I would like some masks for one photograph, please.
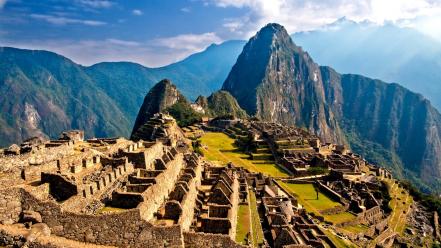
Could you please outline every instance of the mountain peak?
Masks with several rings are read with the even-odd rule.
[[[134,135],[142,125],[144,125],[154,114],[159,113],[163,111],[177,102],[181,100],[183,101],[187,101],[184,96],[180,93],[175,85],[168,79],[163,79],[151,88],[145,97],[142,105],[137,116],[133,129],[132,134],[133,139]]]
[[[291,43],[293,43],[288,33],[285,28],[281,25],[276,23],[270,23],[265,26],[259,30],[255,36],[251,38],[250,42],[254,41],[265,42],[269,45],[273,45],[275,43],[279,41]]]
[[[253,37],[249,40],[224,83],[223,88],[236,98],[239,104],[248,114],[257,116],[262,120],[302,126],[321,134],[324,140],[340,143],[341,139],[334,133],[339,133],[339,129],[332,115],[325,106],[324,91],[321,80],[319,67],[301,48],[296,46],[284,27],[278,24],[270,23],[264,27]],[[322,116],[328,116],[327,121],[323,121]],[[303,112],[308,112],[303,116],[299,114]],[[314,99],[309,102],[304,99]]]
[[[259,30],[262,32],[271,32],[275,33],[279,32],[283,32],[287,33],[286,29],[281,25],[277,23],[269,23]]]
[[[167,87],[170,86],[175,87],[169,79],[162,79],[162,80],[158,82],[155,86],[156,88],[156,86],[160,87],[158,86],[163,86]]]

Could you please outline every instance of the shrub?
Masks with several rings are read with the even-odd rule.
[[[198,113],[195,111],[193,109],[187,102],[183,101],[178,101],[178,102],[171,106],[172,107],[167,108],[167,110],[171,116],[172,116],[176,119],[177,123],[180,127],[184,127],[189,126],[201,121],[202,117],[202,114]]]
[[[322,167],[309,167],[307,171],[312,175],[326,174],[330,171],[326,168]]]

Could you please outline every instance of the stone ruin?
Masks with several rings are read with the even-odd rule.
[[[161,142],[170,145],[175,146],[177,141],[184,135],[181,129],[177,127],[176,121],[170,115],[163,113],[157,113],[148,121],[132,134],[132,139],[136,141],[137,140],[144,140],[148,141]]]
[[[262,227],[264,231],[264,235],[267,242],[266,245],[272,247],[335,247],[333,243],[313,221],[313,219],[306,213],[305,209],[301,208],[296,198],[280,186],[274,179],[265,176],[259,173],[250,173],[248,170],[242,169],[240,171],[250,188],[256,195],[260,202],[259,210],[264,217],[262,221]]]
[[[331,171],[330,175],[315,182],[324,193],[341,203],[346,207],[343,209],[338,209],[338,212],[343,210],[354,214],[357,218],[354,220],[347,223],[341,223],[340,226],[349,225],[362,224],[368,226],[375,225],[382,222],[387,216],[383,210],[388,203],[383,200],[384,199],[380,189],[387,190],[384,185],[380,182],[376,176],[372,175],[365,175],[357,177],[345,176],[343,172],[335,171]],[[385,228],[383,225],[379,225],[376,231],[377,236]]]
[[[323,145],[316,136],[312,135],[304,129],[282,125],[274,123],[252,121],[246,125],[249,130],[249,134],[253,139],[257,148],[270,147],[277,162],[293,175],[297,177],[314,175],[313,168],[321,168],[322,171],[331,170],[340,171],[346,173],[360,173],[363,168],[367,165],[366,161],[359,156],[351,152],[344,146],[327,143]]]
[[[62,140],[68,140],[76,142],[79,141],[84,141],[84,131],[82,130],[72,130],[68,131],[62,132],[59,139]]]
[[[225,234],[233,238],[235,237],[237,218],[237,209],[239,201],[239,187],[238,176],[233,168],[215,167],[206,166],[203,173],[201,186],[197,197],[195,217],[192,228],[197,232]]]
[[[264,236],[261,247],[336,247],[318,223],[319,218],[306,212],[294,196],[281,185],[279,180],[229,164],[223,168],[212,164],[191,150],[184,132],[178,127],[174,119],[164,114],[157,114],[135,134],[135,141],[119,138],[102,138],[84,139],[84,132],[76,130],[64,132],[58,140],[31,139],[3,151],[0,158],[0,246],[59,247],[202,247],[210,248],[231,247],[250,247],[251,241],[247,238],[248,246],[236,243],[239,207],[245,205],[250,207],[250,197],[255,196],[257,217]],[[226,125],[232,133],[226,133],[239,139],[248,138],[259,152],[250,157],[271,153],[277,163],[293,175],[280,180],[309,180],[300,178],[310,175],[309,167],[319,167],[330,171],[307,182],[313,183],[325,194],[342,204],[321,214],[349,212],[355,215],[356,219],[338,226],[362,224],[370,227],[364,235],[372,239],[386,230],[388,217],[383,208],[386,203],[382,197],[383,186],[378,178],[392,178],[390,171],[367,164],[362,158],[352,153],[343,146],[324,144],[305,130],[271,123],[235,121]],[[413,223],[409,228],[419,230],[436,231],[429,228],[429,217],[423,218],[424,224]],[[411,214],[421,216],[417,208]],[[365,174],[366,167],[372,174]]]
[[[237,176],[233,168],[217,170],[209,168],[201,157],[190,150],[184,145],[187,141],[173,119],[161,114],[153,117],[141,133],[149,139],[132,141],[123,138],[101,139],[96,138],[85,140],[83,131],[66,131],[56,140],[33,140],[26,143],[26,147],[33,147],[22,153],[2,154],[0,160],[4,166],[0,175],[0,245],[40,247],[78,247],[110,247],[199,247],[202,242],[207,247],[243,247],[233,241],[235,237],[237,208],[239,197],[239,184]]]

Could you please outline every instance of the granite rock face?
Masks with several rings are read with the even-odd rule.
[[[319,66],[312,60],[308,54],[294,44],[286,31],[280,24],[268,24],[257,33],[245,46],[237,61],[223,85],[223,89],[230,92],[238,101],[241,107],[245,109],[250,115],[255,115],[263,120],[306,127],[328,142],[344,143],[340,129],[333,113],[326,103],[325,89],[321,76]]]
[[[441,183],[437,180],[441,174],[441,115],[425,98],[396,84],[391,84],[357,75],[341,75],[331,68],[318,66],[308,54],[295,44],[281,25],[275,24],[268,24],[249,40],[224,83],[223,88],[236,98],[240,106],[246,110],[248,114],[253,115],[263,120],[295,125],[306,128],[327,142],[333,142],[350,145],[354,151],[361,154],[371,161],[393,169],[396,174],[410,179],[427,190],[441,191]]]
[[[163,79],[152,88],[147,94],[137,116],[132,132],[132,136],[137,130],[151,118],[152,118],[154,114],[162,112],[166,110],[167,108],[172,106],[179,101],[187,101],[183,95],[179,92],[176,86],[172,84],[170,80],[166,79]]]

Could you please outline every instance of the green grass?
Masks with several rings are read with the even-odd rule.
[[[326,221],[332,222],[333,224],[337,224],[354,220],[356,217],[355,215],[348,212],[344,212],[340,213],[331,215],[323,215]]]
[[[350,243],[350,241],[348,241],[344,240],[337,236],[333,234],[329,231],[322,228],[322,230],[325,234],[331,241],[336,247],[341,248],[349,248],[358,247]]]
[[[102,208],[97,211],[98,214],[103,213],[116,212],[120,212],[128,210],[126,209],[113,207],[109,206],[106,206]]]
[[[236,242],[243,244],[246,244],[246,241],[247,235],[250,231],[250,215],[249,206],[247,205],[239,205],[237,216],[236,237]]]
[[[333,200],[326,195],[320,192],[317,200],[316,196],[316,192],[312,184],[300,184],[286,183],[279,181],[282,187],[295,195],[298,201],[308,212],[313,213],[318,216],[323,216],[326,221],[336,224],[354,220],[356,216],[348,212],[343,212],[338,214],[326,215],[322,215],[320,212],[324,210],[336,207],[341,205],[340,203]]]
[[[254,247],[258,247],[259,245],[263,243],[263,234],[262,227],[260,222],[260,218],[258,213],[255,193],[253,191],[249,191],[250,195],[249,200],[250,198],[250,202],[251,220],[253,233],[252,238],[252,242]]]
[[[333,200],[324,194],[319,191],[319,196],[317,200],[315,189],[312,184],[301,184],[283,183],[291,192],[298,196],[298,200],[300,204],[301,204],[305,207],[307,211],[312,212],[318,212],[322,210],[329,209],[341,205],[340,203]]]
[[[348,226],[342,227],[342,229],[348,231],[352,233],[360,233],[365,232],[370,228],[365,225],[355,225],[351,226]]]
[[[393,180],[388,179],[384,181],[389,185],[389,193],[392,198],[389,204],[392,210],[391,216],[389,220],[389,224],[395,232],[402,234],[405,228],[406,224],[406,217],[409,211],[409,208],[413,201],[412,197],[408,194],[407,190],[399,187],[398,184],[394,183]]]
[[[260,160],[251,160],[248,155],[239,150],[234,144],[234,140],[225,134],[216,132],[207,132],[201,138],[202,145],[208,147],[208,149],[204,149],[204,155],[206,159],[216,163],[220,165],[225,165],[229,162],[231,162],[236,166],[240,166],[254,172],[260,172],[267,175],[275,177],[285,177],[289,175],[286,172],[275,164],[274,161]]]
[[[390,227],[386,230],[390,233],[395,232],[399,234],[402,234],[406,226],[407,220],[407,216],[413,201],[413,198],[409,195],[407,190],[403,190],[403,188],[400,188],[397,183],[390,179],[384,179],[388,186],[389,194],[392,198],[389,203],[389,205],[392,210],[388,223]],[[377,238],[372,241],[368,247],[375,247],[377,240],[381,237],[381,233]]]

